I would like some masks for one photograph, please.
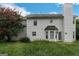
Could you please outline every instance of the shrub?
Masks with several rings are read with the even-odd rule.
[[[19,42],[16,40],[12,40],[8,41],[5,39],[1,39],[0,42]]]
[[[23,42],[30,42],[30,39],[27,37],[23,37],[25,38],[22,38],[18,41]]]
[[[2,40],[1,38],[0,43],[3,42],[8,42],[6,40]]]
[[[9,42],[18,42],[18,40],[9,40],[11,41],[6,41]]]

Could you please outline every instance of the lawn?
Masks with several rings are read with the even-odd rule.
[[[10,56],[63,56],[63,55],[67,56],[72,55],[70,56],[74,55],[78,55],[79,57],[79,41],[72,43],[68,43],[58,42],[54,42],[40,41],[33,41],[35,42],[27,43],[17,42],[3,43],[5,42],[1,43],[0,44],[0,54],[5,54],[6,53]]]

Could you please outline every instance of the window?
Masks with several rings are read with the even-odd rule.
[[[51,19],[50,22],[51,23],[54,21]]]
[[[73,33],[73,40],[74,38],[74,31]]]
[[[75,23],[73,19],[73,25]]]
[[[55,38],[57,39],[58,32],[56,32]]]
[[[46,39],[48,39],[48,31],[46,31]]]
[[[54,31],[50,31],[50,39],[54,39]]]
[[[60,41],[61,39],[61,34],[63,33],[59,32],[59,36],[58,34],[59,38]],[[67,34],[67,33],[66,32],[66,34]]]
[[[34,26],[37,26],[37,20],[34,20]]]
[[[75,19],[73,19],[73,24],[75,24]]]
[[[36,36],[36,32],[32,32],[32,36]]]

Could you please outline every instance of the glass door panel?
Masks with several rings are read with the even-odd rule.
[[[50,31],[50,39],[54,39],[54,31]]]

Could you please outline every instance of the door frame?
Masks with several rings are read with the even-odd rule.
[[[58,30],[47,30],[45,31],[46,34],[44,35],[49,38],[48,39],[57,39],[58,40],[59,34],[58,34]],[[51,38],[51,34],[50,33],[51,33],[51,31],[53,31],[55,33],[53,34],[54,35],[53,38]],[[46,32],[48,32],[47,34]],[[46,39],[47,39],[47,38]]]

